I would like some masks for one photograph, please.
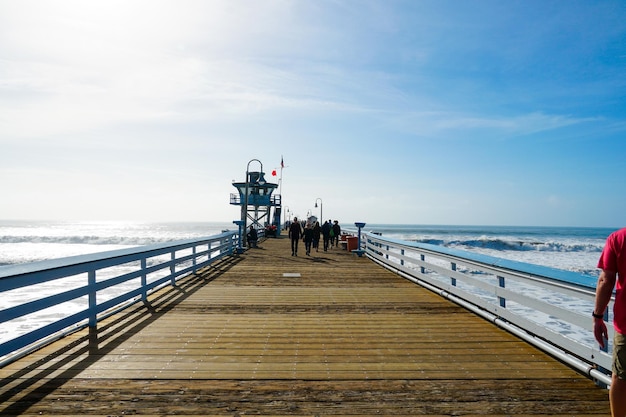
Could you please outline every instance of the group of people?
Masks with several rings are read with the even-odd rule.
[[[305,245],[306,255],[310,256],[311,250],[314,249],[319,253],[319,246],[320,238],[323,238],[323,250],[327,251],[330,247],[339,246],[339,238],[341,234],[341,227],[336,219],[333,224],[329,219],[321,227],[318,220],[313,224],[307,222],[303,228],[296,217],[289,227],[289,237],[291,240],[291,246],[292,256],[297,256],[298,250],[298,242],[302,239]]]

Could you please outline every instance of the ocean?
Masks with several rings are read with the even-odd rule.
[[[598,277],[597,262],[608,235],[616,229],[612,228],[497,226],[479,226],[366,224],[364,230],[380,233],[384,236],[410,241],[433,244],[533,264],[546,266]],[[25,263],[104,251],[147,245],[175,240],[208,236],[220,233],[224,230],[238,230],[232,222],[186,222],[152,223],[130,222],[72,222],[50,221],[0,221],[0,266]],[[344,228],[355,229],[354,224],[344,224]]]
[[[539,227],[517,226],[448,226],[426,225],[373,225],[365,225],[364,230],[378,232],[384,236],[398,238],[404,240],[438,245],[526,263],[545,266],[598,277],[600,272],[596,267],[607,237],[618,228],[576,227]]]
[[[183,239],[211,236],[220,233],[224,230],[237,230],[237,226],[232,223],[206,222],[182,222],[160,223],[125,222],[78,222],[56,221],[0,221],[0,266],[33,262],[85,254],[154,244]]]

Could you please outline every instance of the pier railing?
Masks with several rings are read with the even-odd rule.
[[[610,384],[611,355],[600,350],[593,336],[591,313],[594,307],[595,285],[597,278],[572,272],[507,260],[439,246],[392,239],[375,234],[362,232],[361,248],[372,260],[425,287],[469,309],[536,346],[602,384]],[[614,330],[609,324],[610,339]]]
[[[99,320],[139,300],[145,300],[149,293],[166,285],[175,285],[177,278],[193,273],[220,258],[233,253],[237,247],[239,235],[235,232],[225,232],[211,237],[176,241],[159,244],[25,264],[7,266],[0,268],[0,295],[5,306],[0,312],[0,327],[17,329],[27,327],[27,331],[12,331],[14,337],[0,343],[0,364],[9,357],[13,359],[43,343],[86,326],[95,327]]]

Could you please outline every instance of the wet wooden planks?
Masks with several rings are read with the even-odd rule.
[[[212,416],[259,415],[331,415],[372,416],[376,415],[575,416],[608,415],[607,393],[561,363],[459,307],[387,271],[368,260],[337,249],[292,258],[288,239],[270,239],[245,254],[222,262],[172,288],[165,289],[151,297],[149,306],[138,305],[99,324],[97,331],[80,331],[0,370],[2,381],[0,415],[203,415]]]

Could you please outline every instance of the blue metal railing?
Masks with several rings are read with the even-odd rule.
[[[528,264],[439,246],[386,238],[376,234],[363,232],[360,249],[371,259],[389,269],[465,307],[540,348],[602,384],[610,384],[611,357],[609,353],[600,350],[593,337],[591,314],[594,305],[596,277],[535,265]],[[609,341],[612,340],[613,327],[609,326]],[[612,312],[612,305],[607,309]]]
[[[0,343],[0,358],[25,349],[46,339],[70,331],[74,331],[87,325],[95,327],[98,320],[134,302],[145,299],[150,292],[169,284],[175,285],[177,278],[193,273],[218,259],[234,253],[238,243],[238,232],[225,232],[211,237],[176,241],[160,244],[45,261],[27,264],[11,265],[0,268],[0,295],[6,300],[12,300],[9,306],[0,311],[0,325],[6,326],[11,322],[28,320],[31,326],[33,322],[42,323],[39,328],[33,329]],[[33,320],[38,314],[49,318],[46,320]],[[60,313],[49,310],[64,310]]]

